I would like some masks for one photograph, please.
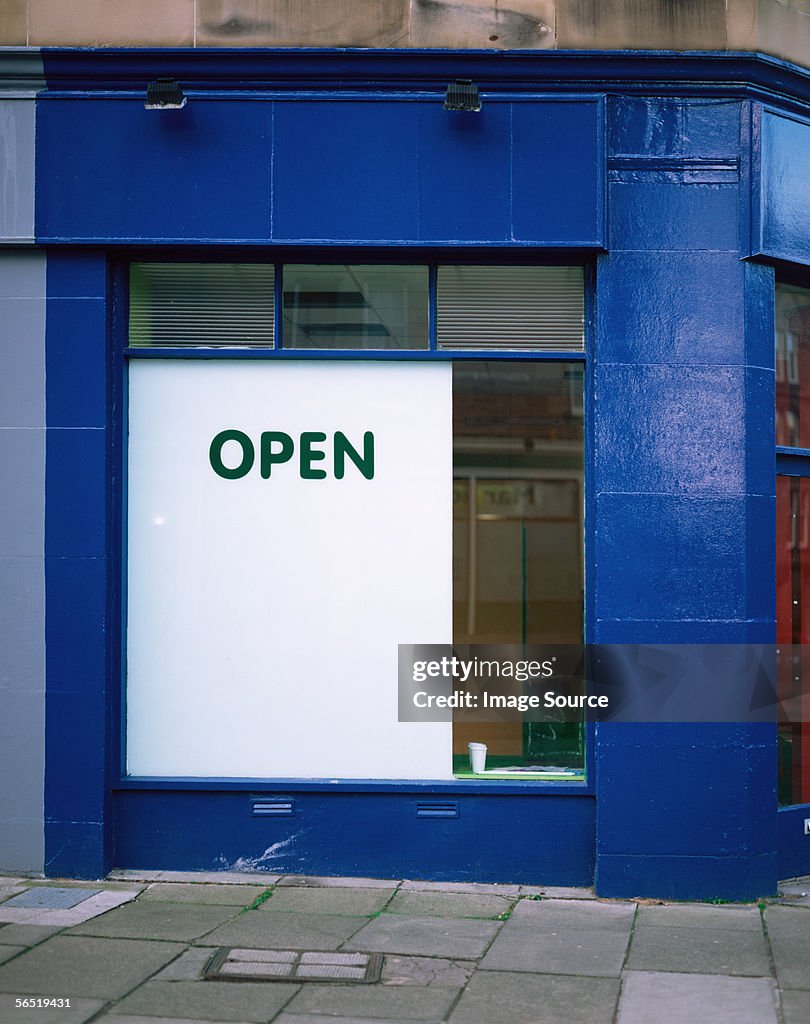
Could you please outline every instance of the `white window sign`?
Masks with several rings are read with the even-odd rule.
[[[452,778],[450,724],[397,723],[397,644],[452,641],[452,380],[450,363],[401,363],[159,360],[131,362],[129,375],[127,667],[127,772],[139,776],[370,778]]]

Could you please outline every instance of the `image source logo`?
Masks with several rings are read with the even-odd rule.
[[[281,431],[265,431],[260,434],[258,446],[260,476],[265,479],[271,478],[274,466],[290,463],[298,450],[298,469],[301,479],[327,479],[328,471],[314,464],[327,461],[327,452],[320,447],[328,440],[328,435],[320,431],[306,431],[299,434],[297,446],[293,436]],[[255,467],[257,446],[246,433],[237,429],[225,429],[214,436],[209,449],[209,462],[215,473],[224,479],[233,480],[245,477]],[[374,479],[375,469],[375,439],[372,430],[363,433],[362,454],[342,431],[336,431],[332,437],[332,471],[335,479],[343,479],[346,474],[347,460],[361,476],[368,480]]]

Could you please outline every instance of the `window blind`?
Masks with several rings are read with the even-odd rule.
[[[129,342],[131,346],[189,346],[220,347],[257,346],[272,347],[274,342],[274,268],[272,264],[202,263],[137,263],[130,266]]]
[[[440,349],[490,349],[582,351],[584,347],[584,277],[582,267],[546,266],[439,266],[437,283],[437,342]]]

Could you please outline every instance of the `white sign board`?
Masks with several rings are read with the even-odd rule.
[[[132,360],[129,371],[127,650],[127,764],[129,775],[270,778],[452,778],[450,724],[397,723],[397,644],[452,642],[452,388],[450,363],[190,360]]]

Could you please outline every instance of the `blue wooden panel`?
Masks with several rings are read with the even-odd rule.
[[[609,190],[610,214],[610,248],[617,250],[701,250],[738,252],[739,189],[736,184],[685,184],[674,175],[671,181],[613,182]]]
[[[514,238],[521,241],[533,241],[540,244],[598,245],[604,242],[603,220],[604,148],[602,106],[594,100],[574,103],[545,101],[541,104],[514,103],[512,117],[513,157],[512,180],[512,218]]]
[[[599,532],[597,537],[595,610],[598,618],[666,619],[741,619],[746,617],[745,519],[747,499],[643,494],[602,494],[597,497]]]
[[[458,817],[417,817],[417,805],[430,798],[423,793],[296,793],[292,816],[253,817],[250,792],[191,792],[126,790],[115,793],[116,815],[119,822],[115,854],[116,865],[191,870],[261,870],[307,874],[570,885],[592,885],[595,820],[595,803],[591,797],[537,796],[458,796]]]
[[[597,357],[601,362],[689,364],[745,364],[749,359],[739,340],[746,328],[743,295],[746,265],[741,263],[737,253],[648,251],[617,251],[597,261]],[[773,338],[770,326],[768,357],[772,360]]]
[[[425,242],[480,238],[505,243],[511,239],[511,196],[509,188],[511,145],[511,104],[486,102],[479,114],[445,111],[439,102],[419,104],[418,146],[420,157],[418,173],[420,238]]]
[[[774,890],[776,877],[776,791],[775,726],[721,725],[709,724],[628,725],[598,725],[597,759],[600,787],[611,796],[600,803],[596,892],[615,896],[646,895],[684,899],[751,899]]]
[[[50,251],[47,269],[47,290],[49,298],[88,298],[105,299],[107,292],[107,258],[105,252],[92,249],[59,249]]]
[[[610,804],[599,811],[599,842],[601,854],[644,852],[649,855],[687,856],[696,852],[710,856],[774,851],[775,847],[775,760],[773,753],[774,726],[669,723],[663,725],[641,724],[598,725],[597,767],[601,785],[612,789]],[[750,814],[750,802],[770,803],[774,820],[769,834],[758,827],[757,819]],[[652,746],[659,754],[653,759],[648,755]],[[747,778],[747,786],[739,786],[739,778]],[[635,823],[631,834],[627,827],[628,820]],[[717,800],[717,793],[725,794],[721,802]],[[625,784],[632,777],[633,786]]]
[[[804,835],[804,820],[810,818],[810,804],[780,808],[778,812],[779,862],[779,879],[785,879],[810,874],[810,836]]]
[[[109,839],[109,827],[100,815],[98,819],[87,821],[50,819],[46,821],[45,866],[45,876],[58,878],[101,879],[111,870],[112,864],[104,855]]]
[[[596,367],[595,382],[599,414],[596,420],[596,462],[595,485],[598,491],[620,492],[629,490],[662,494],[742,494],[746,489],[744,448],[745,426],[745,371],[739,367],[692,367],[640,364],[621,365],[609,364]],[[609,453],[602,459],[598,453]]]
[[[47,667],[45,801],[45,871],[52,876],[101,878],[109,869],[110,834],[111,823],[107,814],[108,796],[105,766],[109,755],[107,723],[107,696],[108,634],[104,613],[106,602],[106,561],[99,558],[50,558],[46,558],[46,659]],[[53,497],[53,488],[49,485],[48,497]]]
[[[674,158],[733,161],[737,159],[740,141],[740,101],[724,99],[687,99],[672,97],[617,96],[609,100],[609,156],[614,157],[639,157],[648,160]]]
[[[417,168],[419,159],[430,155],[418,153],[416,145],[418,109],[414,102],[276,102],[274,111],[273,232],[274,239],[334,241],[417,240]]]
[[[705,901],[718,899],[732,901],[742,900],[753,901],[765,895],[776,895],[777,855],[775,851],[767,854],[714,857],[694,853],[689,856],[608,854],[598,857],[596,875],[596,894],[620,898],[632,898],[646,895],[660,899]]]
[[[48,423],[50,427],[104,427],[106,423],[108,395],[107,382],[107,305],[102,299],[86,298],[48,298],[46,332],[48,356],[48,370],[46,381]]]
[[[47,694],[67,692],[87,696],[104,691],[107,632],[105,615],[106,595],[106,560],[99,558],[70,558],[50,557],[46,559],[47,617]],[[74,728],[81,724],[81,709],[77,704],[75,720],[63,720],[59,728]],[[97,745],[102,741],[100,736],[88,739]]]
[[[106,500],[108,484],[106,476],[106,432],[102,429],[64,429],[55,428],[47,430],[46,449],[46,556],[103,557],[106,549]]]
[[[810,135],[810,124],[802,119],[768,110],[762,112],[761,139],[761,175],[758,218],[755,217],[754,230],[753,250],[783,260],[810,265]]]
[[[118,98],[114,100],[81,98],[37,100],[37,239],[114,240],[266,240],[270,233],[270,114],[267,105],[239,101],[221,102],[197,99],[181,111],[146,111],[142,99]]]

